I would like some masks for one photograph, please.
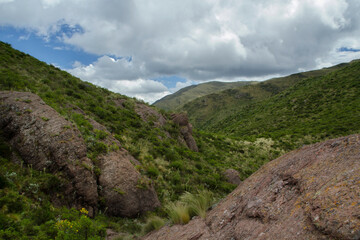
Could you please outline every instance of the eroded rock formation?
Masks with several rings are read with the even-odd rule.
[[[66,120],[53,109],[47,105],[35,94],[22,92],[0,92],[0,129],[2,133],[8,140],[10,145],[18,152],[25,163],[40,171],[45,170],[54,174],[61,173],[65,187],[63,191],[64,199],[57,199],[61,204],[79,208],[86,207],[92,215],[99,202],[99,195],[104,197],[108,214],[119,216],[134,216],[148,210],[152,210],[160,205],[155,191],[149,179],[140,175],[134,166],[140,163],[128,153],[125,149],[121,148],[120,144],[101,124],[89,119],[94,128],[106,132],[107,136],[102,142],[115,148],[98,156],[100,172],[98,182],[93,170],[95,165],[87,156],[87,148],[79,130],[70,122]]]
[[[188,119],[188,117],[186,113],[175,113],[177,114],[172,114],[171,116],[174,123],[179,125],[180,127],[180,131],[182,135],[183,139],[180,139],[180,141],[184,141],[190,150],[198,152],[198,148],[195,140],[192,135],[192,126]]]
[[[360,135],[353,135],[307,146],[289,153],[265,165],[241,184],[212,210],[208,214],[205,220],[195,219],[186,225],[175,225],[171,227],[167,226],[159,230],[146,235],[143,239],[193,239],[291,239],[360,239]]]

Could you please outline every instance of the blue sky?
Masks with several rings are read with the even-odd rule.
[[[0,0],[0,40],[9,43],[15,48],[27,53],[41,60],[59,67],[82,79],[123,94],[142,99],[150,103],[185,86],[211,81],[263,80],[296,72],[326,67],[360,58],[360,2],[353,0],[324,0],[320,1],[302,0],[256,0],[233,1],[229,0],[193,0],[171,1],[163,0],[151,1],[131,0],[127,1],[107,0],[106,4],[99,0]]]
[[[55,34],[50,39],[46,40],[42,37],[38,36],[34,33],[23,28],[15,28],[11,26],[0,26],[0,40],[4,42],[10,43],[14,48],[31,55],[38,59],[47,63],[55,65],[60,67],[63,69],[70,69],[76,60],[86,65],[90,64],[95,61],[96,61],[99,56],[94,54],[84,52],[82,49],[68,44],[65,44],[57,39]],[[67,33],[66,29],[64,29],[63,33]]]

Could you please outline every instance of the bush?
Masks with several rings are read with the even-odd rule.
[[[174,224],[187,224],[190,220],[189,209],[187,205],[182,202],[178,201],[179,202],[168,204],[165,208],[167,213],[171,220]]]
[[[193,194],[188,192],[184,193],[180,198],[181,201],[188,206],[190,216],[199,216],[203,218],[207,217],[206,216],[206,212],[213,203],[214,198],[213,197],[213,193],[209,191],[205,190],[202,191],[197,193],[198,194]]]
[[[105,229],[103,225],[99,224],[99,222],[92,221],[87,215],[88,211],[84,208],[80,210],[81,215],[79,219],[72,221],[66,219],[60,220],[56,223],[57,230],[58,228],[58,233],[56,239],[67,240],[81,240],[85,239],[92,240],[99,240],[105,238]]]
[[[5,176],[4,177],[2,173],[0,173],[0,189],[3,189],[9,186],[10,184],[7,178]]]
[[[165,225],[165,220],[157,216],[152,216],[148,218],[143,228],[143,233],[145,234],[154,230],[158,230],[159,229],[163,226]]]

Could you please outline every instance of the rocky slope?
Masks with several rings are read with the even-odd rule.
[[[100,199],[104,197],[104,203],[109,214],[116,216],[133,216],[152,209],[161,206],[150,180],[139,173],[134,166],[141,164],[133,158],[108,131],[105,127],[93,120],[89,121],[93,128],[104,133],[102,141],[112,145],[113,149],[99,154],[97,166],[92,160],[87,157],[87,147],[79,131],[72,122],[66,120],[53,109],[47,105],[35,94],[22,92],[12,92],[2,91],[0,95],[0,127],[1,131],[10,144],[19,154],[25,163],[37,170],[50,172],[60,177],[64,183],[61,193],[57,193],[58,197],[54,197],[53,202],[60,204],[79,208],[84,207],[90,210],[92,216],[100,203]],[[96,167],[100,168],[95,175]]]
[[[346,137],[330,140],[312,145],[302,147],[266,164],[254,174],[243,182],[227,197],[208,213],[206,219],[194,219],[186,225],[167,226],[157,231],[146,235],[143,239],[244,239],[360,239],[360,135],[351,135]]]

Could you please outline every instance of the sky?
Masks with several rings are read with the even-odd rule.
[[[262,80],[307,70],[317,69],[360,58],[360,0],[131,0],[0,0],[0,40],[9,43],[15,48],[30,54],[39,59],[67,71],[81,79],[123,94],[141,99],[149,103],[189,85],[210,81],[229,81]]]

